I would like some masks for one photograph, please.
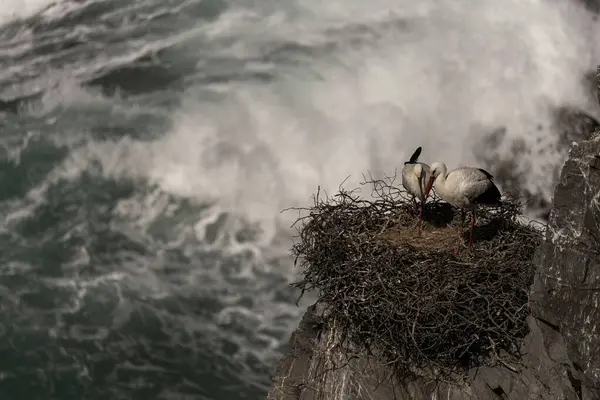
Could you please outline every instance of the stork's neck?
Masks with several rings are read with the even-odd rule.
[[[436,178],[434,182],[434,187],[435,185],[436,190],[440,195],[441,197],[445,197],[448,193],[448,189],[446,185],[446,181],[447,171],[444,164],[440,172]]]

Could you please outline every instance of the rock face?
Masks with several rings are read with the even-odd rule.
[[[318,306],[310,307],[290,342],[292,350],[281,360],[268,400],[353,399],[446,399],[450,400],[469,399],[550,399],[585,400],[600,399],[600,129],[587,140],[573,144],[555,190],[554,203],[545,240],[535,255],[538,268],[531,295],[532,314],[528,318],[529,332],[522,346],[523,356],[519,364],[500,363],[498,367],[480,367],[471,369],[467,380],[462,385],[434,384],[419,380],[399,384],[388,377],[389,373],[379,360],[367,355],[347,361],[335,350],[336,338],[335,327],[323,330],[319,322],[320,310]]]
[[[533,313],[537,318],[558,329],[563,334],[569,359],[572,360],[576,369],[583,372],[586,379],[600,385],[600,284],[600,133],[596,132],[590,140],[572,145],[569,158],[564,167],[555,194],[554,207],[550,215],[549,227],[545,241],[541,246],[537,254],[539,265],[531,299]]]

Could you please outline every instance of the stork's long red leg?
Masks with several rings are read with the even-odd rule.
[[[419,224],[418,231],[419,236],[421,235],[422,229],[422,216],[423,206],[423,202],[420,202],[419,217]]]
[[[470,234],[469,246],[469,250],[471,250],[472,245],[473,241],[473,231],[475,224],[475,211],[473,208],[472,213],[472,220]]]
[[[464,210],[461,209],[461,225],[459,229],[458,227],[458,242],[457,247],[455,253],[458,254],[460,253],[460,248],[462,240],[463,228],[464,228],[465,214]]]
[[[457,229],[458,237],[457,246],[455,252],[456,254],[460,253],[460,249],[461,233],[460,227],[458,228]]]

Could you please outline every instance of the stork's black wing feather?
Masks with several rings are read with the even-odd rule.
[[[481,168],[478,168],[478,170],[485,174],[488,179],[492,180],[494,179],[493,175],[492,175],[487,171]]]
[[[410,158],[409,161],[404,163],[405,165],[408,164],[412,164],[416,163],[421,153],[422,149],[422,147],[418,147]]]
[[[492,183],[486,191],[482,193],[476,198],[472,200],[473,203],[478,204],[482,204],[486,205],[497,206],[501,205],[501,194],[497,186]]]

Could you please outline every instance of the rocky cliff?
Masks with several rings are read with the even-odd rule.
[[[496,366],[479,366],[471,368],[462,382],[432,382],[419,378],[400,382],[392,377],[385,361],[364,352],[361,356],[349,359],[337,350],[338,335],[335,326],[326,327],[320,322],[324,311],[320,304],[309,308],[290,342],[291,350],[280,362],[268,400],[297,399],[455,399],[562,399],[585,400],[600,399],[600,245],[600,129],[587,140],[572,144],[555,191],[554,202],[544,240],[534,257],[537,268],[530,296],[531,315],[527,319],[529,331],[521,346],[521,358],[513,362],[499,361]]]

